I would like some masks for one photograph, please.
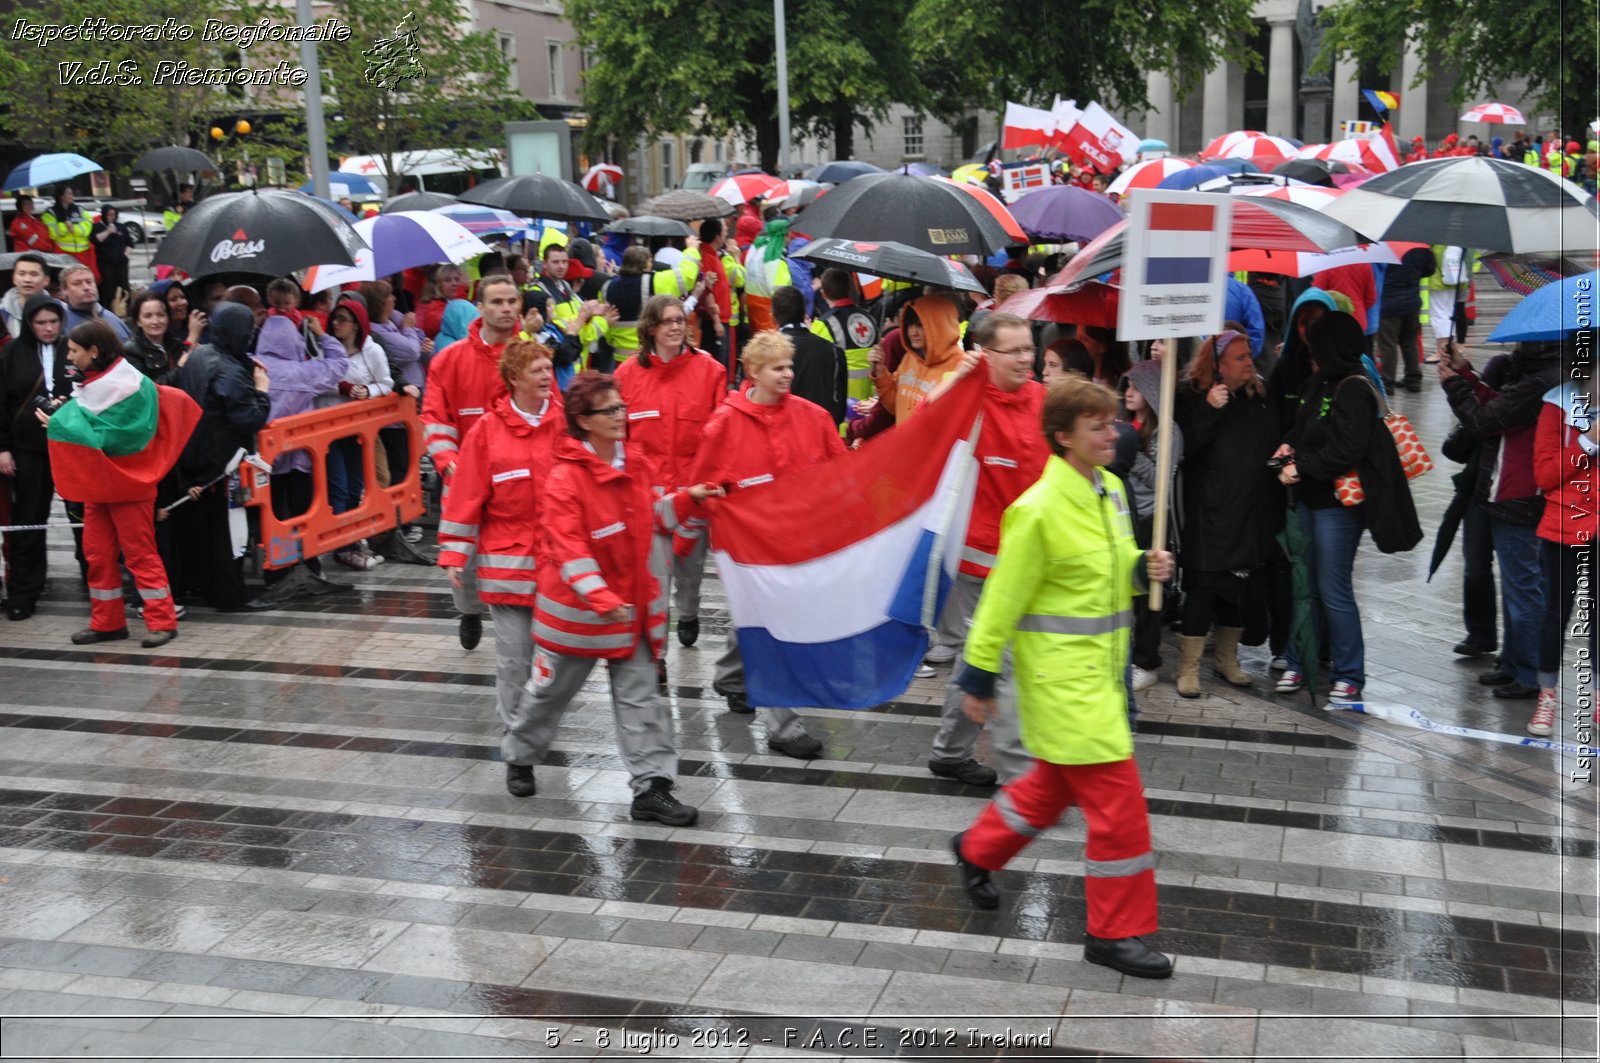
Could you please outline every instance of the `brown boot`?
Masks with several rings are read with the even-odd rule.
[[[1187,698],[1196,698],[1200,696],[1201,690],[1198,676],[1200,660],[1204,650],[1205,636],[1180,636],[1178,643],[1179,655],[1176,677],[1176,689],[1180,696]]]
[[[1238,663],[1237,652],[1243,629],[1238,627],[1217,627],[1215,631],[1214,662],[1216,675],[1235,687],[1248,688],[1253,685],[1249,676],[1243,672]]]

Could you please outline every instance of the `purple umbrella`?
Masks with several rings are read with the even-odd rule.
[[[1011,214],[1026,232],[1035,237],[1047,241],[1087,242],[1125,218],[1123,210],[1103,194],[1076,187],[1063,185],[1049,187],[1024,195],[1010,207]]]

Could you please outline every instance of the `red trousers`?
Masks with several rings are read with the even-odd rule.
[[[98,631],[113,631],[126,627],[119,554],[131,573],[144,603],[145,624],[150,631],[177,630],[177,618],[168,579],[156,546],[152,499],[130,502],[85,504],[83,546],[88,568],[88,584],[91,603],[91,628]]]
[[[1141,936],[1155,932],[1158,926],[1154,863],[1145,798],[1135,761],[1131,759],[1117,762],[1068,766],[1037,760],[1030,772],[1003,788],[967,831],[961,851],[967,860],[988,870],[999,870],[1040,833],[1055,823],[1073,803],[1085,814],[1089,831],[1084,854],[1088,934],[1111,939]]]

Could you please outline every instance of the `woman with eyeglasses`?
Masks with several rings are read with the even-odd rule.
[[[651,484],[658,498],[692,484],[690,472],[711,417],[727,396],[726,371],[712,356],[687,344],[687,314],[681,301],[673,296],[657,295],[646,303],[639,319],[640,350],[616,369],[616,385],[629,407],[627,422],[630,444],[651,462],[657,477]],[[693,646],[698,638],[700,593],[706,554],[703,520],[694,517],[679,535],[698,541],[686,555],[675,558],[671,535],[657,536],[652,555],[653,570],[665,593],[671,592],[678,619],[678,640],[684,647]],[[664,661],[659,680],[665,685]]]
[[[534,794],[533,766],[547,754],[560,720],[599,659],[607,662],[620,753],[632,777],[631,818],[685,827],[697,819],[697,811],[672,795],[677,768],[668,708],[655,691],[655,661],[665,649],[666,601],[650,565],[652,533],[677,527],[695,503],[722,492],[716,485],[703,484],[657,497],[654,462],[628,438],[630,414],[612,376],[589,371],[578,375],[564,398],[568,436],[556,444],[552,468],[540,496],[540,543],[533,623],[533,669],[501,745],[508,768],[508,788],[516,781],[519,795]]]

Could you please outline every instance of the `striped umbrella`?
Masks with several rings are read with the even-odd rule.
[[[1298,150],[1295,145],[1284,139],[1263,134],[1259,135],[1238,136],[1225,146],[1218,157],[1233,159],[1248,159],[1254,161],[1266,160],[1270,163],[1282,162],[1294,157]]]
[[[1155,188],[1168,176],[1193,167],[1195,163],[1186,159],[1171,157],[1164,157],[1140,163],[1122,172],[1107,188],[1107,194],[1124,196],[1133,188]]]
[[[624,171],[618,166],[608,163],[601,163],[591,166],[580,181],[581,186],[593,194],[613,198],[617,187],[623,179]]]
[[[1229,270],[1261,272],[1303,277],[1337,267],[1359,263],[1396,264],[1408,250],[1426,245],[1411,242],[1393,241],[1356,245],[1323,253],[1274,251],[1249,249],[1230,251]],[[1344,194],[1341,189],[1307,186],[1236,188],[1236,194],[1295,203],[1321,211]]]
[[[764,173],[747,173],[727,177],[717,183],[709,190],[711,195],[723,199],[737,207],[757,198],[770,200],[774,198],[774,190],[785,183]]]
[[[1474,107],[1460,117],[1459,121],[1496,124],[1526,124],[1526,119],[1518,109],[1506,104],[1491,101]]]
[[[1423,160],[1378,176],[1342,196],[1325,210],[1326,216],[1357,227],[1375,238],[1461,246],[1479,250],[1518,253],[1588,250],[1600,249],[1600,227],[1595,197],[1553,173],[1508,160],[1474,156]]]
[[[1254,138],[1269,136],[1262,131],[1241,130],[1222,135],[1211,141],[1198,155],[1201,160],[1216,158],[1228,157],[1229,150],[1242,141]]]

